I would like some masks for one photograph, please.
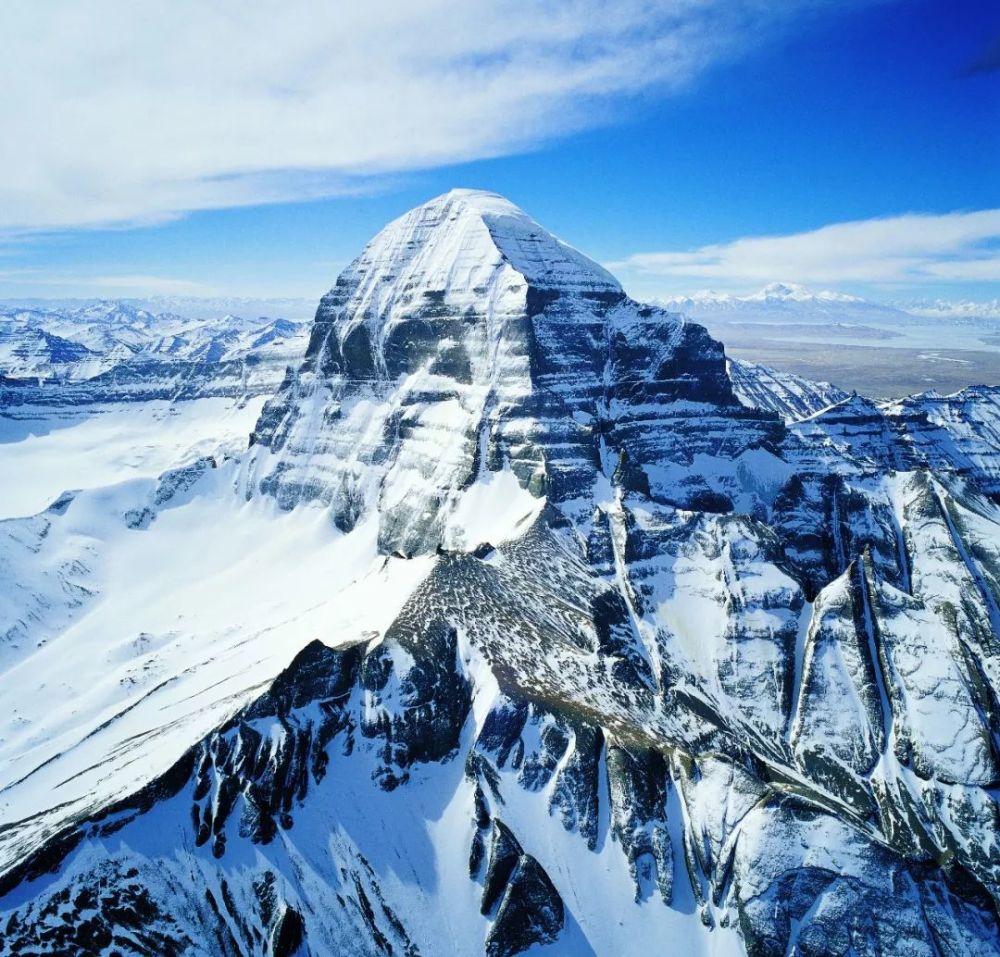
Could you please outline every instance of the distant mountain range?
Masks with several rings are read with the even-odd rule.
[[[305,347],[307,325],[282,318],[245,318],[227,314],[203,321],[171,313],[154,313],[122,301],[101,301],[67,308],[0,306],[0,408],[23,404],[54,405],[191,396],[269,394],[279,385],[287,367],[298,362]]]
[[[930,318],[957,319],[973,319],[1000,320],[1000,298],[982,302],[966,300],[951,301],[939,300],[914,300],[898,303],[898,307],[911,314]]]
[[[932,303],[912,304],[877,302],[828,291],[814,291],[799,285],[774,282],[755,293],[741,296],[707,291],[662,302],[664,308],[684,314],[706,326],[712,334],[725,341],[729,357],[780,370],[807,380],[832,382],[838,388],[887,399],[931,389],[947,393],[977,384],[1000,385],[1000,320],[992,303]]]
[[[1000,301],[980,303],[961,301],[878,302],[830,291],[814,291],[799,284],[774,282],[754,293],[741,296],[707,290],[690,295],[661,300],[661,304],[666,308],[682,312],[698,320],[735,321],[814,324],[822,322],[851,323],[887,323],[908,326],[928,320],[961,320],[1000,325]]]
[[[200,296],[153,295],[144,297],[119,297],[112,299],[90,298],[49,298],[27,297],[0,300],[0,308],[11,309],[19,308],[46,311],[75,310],[116,304],[156,314],[175,314],[193,320],[218,318],[228,314],[247,316],[269,316],[285,318],[294,321],[308,321],[313,318],[316,299],[299,297]]]

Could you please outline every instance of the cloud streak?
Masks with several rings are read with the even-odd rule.
[[[6,148],[0,155],[0,229],[35,229],[158,221],[191,210],[314,198],[371,187],[373,177],[514,152],[611,119],[621,96],[675,90],[717,63],[761,44],[801,13],[834,4],[831,0],[575,0],[554,4],[538,0],[414,0],[379,4],[300,0],[264,0],[251,4],[229,0],[50,0],[11,0],[1,5],[0,120]]]
[[[796,234],[742,238],[729,243],[706,245],[693,250],[637,253],[608,266],[638,277],[658,277],[733,286],[764,283],[777,279],[799,283],[912,285],[972,282],[987,283],[1000,282],[1000,209],[939,214],[911,214],[834,224]]]
[[[73,295],[111,297],[135,294],[150,295],[179,295],[201,297],[216,295],[220,291],[212,286],[193,280],[155,275],[131,274],[92,276],[54,272],[47,270],[0,270],[0,282],[13,287],[24,285],[34,288],[42,287],[49,291],[70,290]]]

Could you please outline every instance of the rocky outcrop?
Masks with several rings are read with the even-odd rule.
[[[787,422],[793,422],[812,416],[826,408],[849,398],[849,393],[827,382],[814,382],[791,373],[770,368],[760,364],[729,357],[727,367],[734,391],[740,401],[746,406],[775,412]]]

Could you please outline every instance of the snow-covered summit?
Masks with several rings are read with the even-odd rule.
[[[771,282],[756,293],[742,297],[744,301],[753,302],[771,302],[776,301],[809,302],[813,301],[834,302],[862,302],[861,298],[828,290],[815,291],[803,285],[797,283]]]
[[[523,294],[525,287],[576,294],[621,294],[621,286],[606,270],[545,230],[518,207],[496,193],[456,188],[415,208],[383,228],[339,277],[336,285],[320,306],[320,313],[337,312],[343,335],[360,322],[381,333],[401,320],[412,317],[423,303],[438,302],[461,308],[489,298],[495,301]]]
[[[479,219],[487,229],[494,244],[507,261],[531,283],[541,288],[583,291],[599,288],[617,292],[622,289],[616,278],[595,262],[545,229],[521,209],[501,195],[487,191],[467,189],[454,189],[417,208],[408,215],[422,217],[433,216],[438,209],[446,216],[448,224]]]

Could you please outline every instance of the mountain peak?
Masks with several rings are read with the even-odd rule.
[[[442,194],[429,200],[409,212],[414,212],[418,209],[456,204],[460,204],[485,214],[492,212],[504,214],[509,214],[530,219],[522,209],[500,194],[492,191],[465,187],[455,187]]]
[[[794,301],[799,302],[819,301],[830,302],[860,302],[864,301],[856,297],[828,290],[815,291],[799,283],[785,282],[771,282],[756,293],[743,297],[744,301],[753,302]]]
[[[553,506],[561,503],[582,522],[591,522],[593,488],[617,467],[606,455],[614,427],[643,434],[628,461],[634,476],[656,441],[648,416],[650,407],[673,405],[682,417],[697,403],[702,429],[705,406],[736,406],[722,347],[703,329],[659,308],[633,302],[605,270],[554,236],[503,197],[479,191],[455,190],[430,200],[389,224],[369,243],[320,303],[302,367],[263,411],[253,436],[262,471],[259,489],[290,505],[313,499],[330,504],[339,528],[353,528],[364,514],[378,511],[379,547],[384,554],[416,555],[454,546],[452,519],[468,488],[485,472],[509,471],[515,501],[523,491],[530,505],[543,496]]]
[[[389,224],[370,241],[360,256],[339,276],[337,288],[353,287],[351,307],[354,316],[374,311],[382,318],[389,318],[397,305],[410,303],[413,289],[452,301],[479,297],[497,285],[501,271],[509,273],[501,286],[518,285],[518,279],[538,289],[575,293],[622,293],[619,283],[602,267],[551,234],[518,207],[497,193],[468,189],[454,189],[414,208]]]
[[[522,317],[543,301],[558,299],[584,305],[575,314],[587,315],[586,304],[618,302],[626,297],[620,285],[605,269],[547,231],[519,208],[499,194],[469,189],[454,189],[412,209],[383,228],[344,271],[319,305],[307,357],[325,352],[338,367],[387,371],[386,349],[401,336],[422,338],[427,349],[436,349],[473,317],[480,316],[487,338],[496,342],[508,319]],[[349,362],[348,355],[362,356],[361,367]],[[453,320],[447,331],[441,321],[447,316]],[[348,353],[336,358],[342,348]],[[337,343],[332,352],[326,346]]]
[[[800,284],[780,282],[773,282],[768,284],[756,293],[746,297],[748,299],[802,299],[813,298],[813,292]]]

